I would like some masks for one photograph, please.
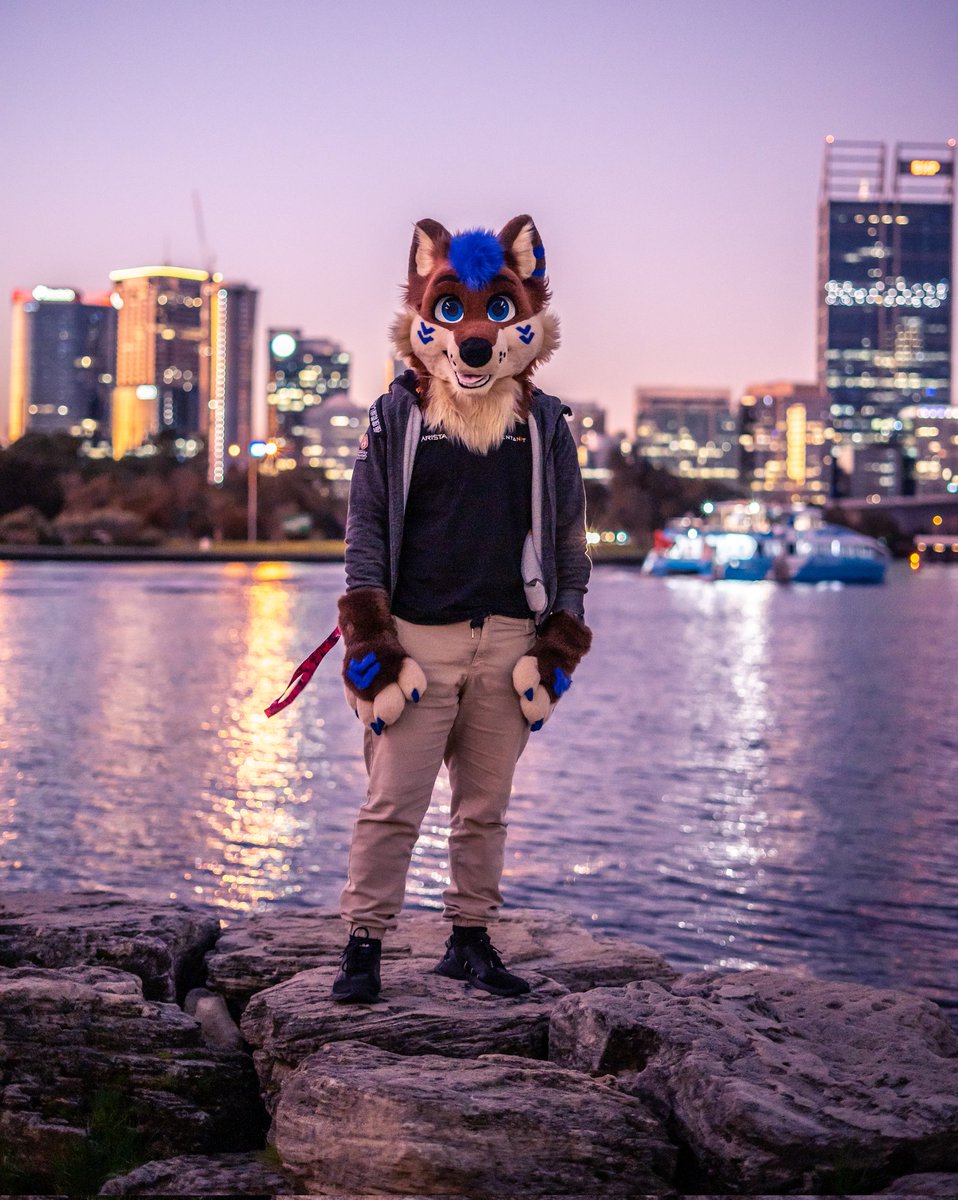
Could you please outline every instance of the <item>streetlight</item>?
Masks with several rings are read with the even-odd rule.
[[[276,442],[270,441],[254,440],[249,445],[248,477],[247,534],[247,539],[250,543],[257,541],[258,493],[258,475],[259,461],[267,456],[271,458],[277,453],[278,447]]]

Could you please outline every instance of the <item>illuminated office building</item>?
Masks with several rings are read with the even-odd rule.
[[[86,450],[96,452],[97,445],[108,439],[116,330],[116,315],[108,297],[82,297],[74,288],[38,286],[31,291],[13,292],[11,377],[9,435],[11,442],[26,432],[64,431],[83,439]]]
[[[114,457],[148,446],[164,433],[171,438],[179,457],[191,457],[201,449],[209,431],[210,363],[210,322],[206,271],[168,266],[154,266],[114,271],[110,276],[115,288],[113,301],[118,310],[116,370],[112,420]]]
[[[320,410],[328,401],[341,401],[347,398],[350,384],[350,355],[337,344],[326,339],[303,338],[299,329],[271,329],[268,333],[268,364],[269,374],[267,390],[269,436],[279,444],[281,456],[296,463],[309,462],[308,448],[323,444],[320,435],[322,424]]]
[[[839,142],[829,138],[826,142],[819,224],[818,356],[820,386],[828,391],[834,451],[832,494],[853,496],[903,494],[944,490],[958,471],[958,414],[951,396],[951,334],[952,228],[955,145],[896,145],[889,157],[886,145],[876,142]]]
[[[232,445],[234,454],[247,452],[252,435],[253,355],[257,291],[243,283],[225,282],[217,275],[204,287],[209,309],[210,344],[209,411],[206,438],[208,458],[208,481],[218,484],[223,482]]]
[[[736,458],[738,435],[729,390],[658,387],[638,387],[635,392],[635,452],[652,465],[679,476],[692,478],[736,480],[738,471]]]
[[[367,409],[357,407],[345,398],[328,398],[311,413],[310,438],[302,445],[301,462],[322,472],[333,495],[343,499],[347,497],[359,443],[368,423]]]
[[[570,401],[567,406],[572,410],[568,421],[577,449],[578,459],[584,478],[608,479],[610,473],[609,462],[614,449],[618,447],[621,439],[610,437],[606,432],[606,410],[595,401]]]
[[[829,418],[829,398],[817,385],[778,381],[750,385],[740,399],[738,409],[739,431],[739,473],[741,482],[758,499],[783,503],[803,502],[824,503],[828,495],[831,476],[831,445],[827,434]]]

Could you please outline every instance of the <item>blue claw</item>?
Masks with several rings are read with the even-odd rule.
[[[414,703],[418,704],[420,698],[420,694],[418,689],[413,689],[411,694],[411,698]]]
[[[347,669],[348,679],[359,689],[366,689],[382,668],[374,652],[370,652],[361,660],[351,659]]]
[[[554,687],[557,697],[561,697],[572,685],[572,680],[568,674],[563,671],[561,667],[556,667],[554,673]]]
[[[524,696],[528,701],[532,701],[534,694],[534,689],[531,687],[524,692]]]
[[[376,736],[380,736],[385,728],[385,724],[384,720],[380,718],[371,723],[370,727]]]
[[[539,719],[530,726],[530,731],[535,732],[539,731],[542,727],[544,723],[544,719]]]

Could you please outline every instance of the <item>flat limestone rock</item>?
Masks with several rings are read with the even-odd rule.
[[[49,892],[0,893],[0,966],[13,967],[32,965],[55,968],[89,965],[110,966],[140,976],[146,998],[169,1001],[183,995],[202,966],[203,955],[213,946],[219,931],[219,920],[179,903],[144,903],[115,892],[88,891],[71,893]]]
[[[919,1171],[958,1171],[958,1037],[933,1003],[908,994],[847,983],[832,983],[765,969],[732,973],[710,972],[687,976],[668,987],[646,982],[565,997],[554,1008],[550,1032],[550,1059],[566,1067],[618,1077],[618,1084],[644,1100],[689,1150],[694,1161],[684,1191],[835,1193],[853,1181],[855,1192],[883,1187],[906,1167]]]
[[[247,1150],[261,1143],[265,1117],[252,1064],[247,1054],[210,1049],[203,1044],[199,1024],[174,1004],[145,1000],[139,977],[107,967],[42,968],[0,968],[0,1145],[6,1149],[4,1168],[41,1174],[72,1169],[87,1169],[95,1156],[97,1129],[109,1128],[112,1140],[125,1139],[143,1156],[157,1158],[179,1153]]]
[[[244,1153],[209,1155],[185,1155],[147,1163],[126,1174],[109,1179],[99,1191],[98,1195],[164,1195],[171,1196],[270,1195],[289,1195],[288,1181],[277,1169],[268,1165],[261,1151]]]
[[[568,915],[546,910],[509,910],[490,933],[508,966],[544,974],[573,992],[648,978],[668,983],[678,975],[659,954],[620,935],[597,935]],[[286,910],[274,913],[253,915],[226,929],[207,958],[208,986],[226,996],[234,1010],[241,1009],[251,996],[304,970],[337,963],[347,935],[339,914],[314,910]],[[398,930],[384,938],[383,959],[441,958],[450,927],[436,911],[403,913]]]
[[[545,1060],[550,1015],[555,1003],[568,992],[560,984],[532,973],[525,973],[533,989],[525,996],[507,1000],[433,973],[434,959],[408,959],[384,964],[382,1000],[374,1005],[343,1005],[329,999],[336,968],[329,966],[302,972],[288,981],[254,995],[242,1018],[242,1035],[255,1048],[254,1061],[270,1108],[283,1079],[304,1059],[328,1043],[359,1040],[387,1051],[408,1055],[440,1055],[452,1058],[474,1058],[492,1052]]]
[[[476,1060],[456,1060],[430,1055],[407,1057],[359,1043],[331,1044],[303,1061],[283,1085],[271,1137],[287,1171],[303,1191],[316,1195],[394,1194],[428,1196],[635,1196],[641,1192],[670,1197],[675,1155],[658,1123],[638,1100],[615,1089],[549,1063],[492,1055]]]

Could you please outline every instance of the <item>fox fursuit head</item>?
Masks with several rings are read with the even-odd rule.
[[[558,344],[558,319],[546,308],[549,300],[544,248],[531,217],[522,214],[509,221],[498,234],[480,229],[451,234],[438,222],[427,218],[416,224],[409,259],[404,309],[394,320],[391,332],[396,353],[415,370],[425,424],[482,455],[499,444],[517,420],[528,417],[532,373],[538,363],[547,361]]]

